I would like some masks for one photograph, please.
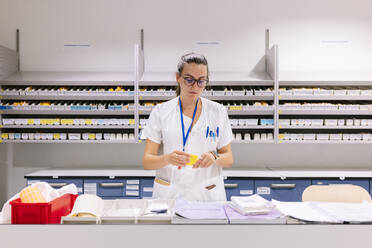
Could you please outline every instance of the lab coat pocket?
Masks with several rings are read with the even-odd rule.
[[[223,180],[219,177],[215,177],[206,181],[203,185],[203,187],[204,199],[208,201],[226,201],[226,194],[225,192]]]
[[[153,195],[152,198],[157,199],[170,199],[172,195],[172,191],[173,187],[170,183],[164,180],[159,178],[155,178],[154,185]]]

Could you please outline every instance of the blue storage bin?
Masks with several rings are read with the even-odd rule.
[[[148,198],[152,197],[153,192],[154,178],[142,178],[141,181],[141,197],[144,198]]]
[[[360,186],[367,190],[369,193],[370,188],[370,184],[369,179],[348,179],[344,180],[338,179],[313,179],[312,181],[312,185],[321,185],[340,184],[350,184]]]
[[[260,179],[254,181],[255,185],[255,193],[259,195],[268,200],[274,199],[281,201],[302,201],[302,193],[307,187],[311,185],[311,179],[288,179],[284,180],[276,179]]]
[[[231,196],[249,196],[254,194],[254,183],[253,179],[243,178],[235,178],[231,177],[233,178],[228,178],[224,180],[226,195],[227,200],[231,200]]]

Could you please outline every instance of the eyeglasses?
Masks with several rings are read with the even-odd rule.
[[[187,85],[191,87],[196,83],[197,83],[197,86],[201,88],[205,87],[209,81],[209,79],[200,79],[198,80],[190,76],[183,76],[182,78],[184,79]]]

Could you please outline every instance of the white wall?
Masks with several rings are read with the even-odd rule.
[[[280,70],[370,70],[372,63],[370,59],[372,52],[372,36],[370,30],[372,2],[367,0],[335,0],[321,1],[265,0],[255,1],[237,0],[231,1],[223,0],[159,0],[155,1],[145,0],[32,0],[0,0],[0,44],[15,48],[15,28],[21,29],[21,70],[101,70],[106,71],[133,70],[133,43],[138,41],[140,28],[145,28],[146,69],[160,71],[174,70],[179,56],[191,50],[206,54],[210,62],[212,71],[248,71],[254,68],[264,53],[264,28],[271,28],[271,43],[279,43],[280,53]],[[91,47],[70,48],[63,45],[70,42],[90,44]],[[219,41],[220,45],[201,46],[196,44],[197,41]]]

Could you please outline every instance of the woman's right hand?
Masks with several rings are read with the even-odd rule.
[[[183,167],[188,163],[190,162],[190,154],[181,151],[175,150],[173,152],[165,155],[165,159],[167,163],[172,164],[179,167]]]

